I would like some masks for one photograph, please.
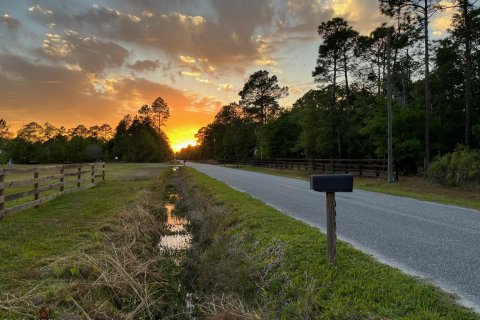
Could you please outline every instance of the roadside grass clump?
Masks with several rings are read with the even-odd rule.
[[[27,291],[10,289],[7,294],[0,294],[0,318],[38,318],[38,311],[43,305],[54,311],[52,317],[62,319],[157,319],[183,311],[185,293],[178,288],[178,276],[180,269],[170,257],[161,255],[157,246],[160,236],[165,233],[165,227],[161,222],[165,214],[163,204],[165,193],[165,182],[171,172],[165,171],[160,177],[143,185],[139,195],[135,197],[135,201],[98,225],[98,240],[94,243],[64,252],[63,254],[41,259],[39,265],[29,271],[33,277],[22,288],[34,283],[34,288]],[[128,181],[137,181],[137,173],[133,179],[127,177]]]
[[[203,319],[384,319],[480,319],[479,315],[457,304],[453,297],[422,281],[378,262],[343,242],[337,242],[337,264],[333,267],[326,262],[326,237],[316,229],[285,215],[244,193],[235,190],[190,168],[181,168],[180,172],[183,185],[180,189],[185,200],[182,205],[192,221],[195,239],[199,242],[198,247],[194,246],[191,253],[192,261],[199,263],[189,268],[190,287],[196,295],[197,310]],[[198,232],[206,230],[212,234],[208,237]],[[236,284],[240,282],[245,285],[241,289]]]
[[[452,153],[448,153],[431,163],[431,164],[428,170],[428,177],[432,180],[441,184],[449,186],[458,186],[467,189],[478,189],[480,182],[480,150],[471,149],[468,147],[462,145],[458,145]]]
[[[259,309],[258,311],[257,295],[262,278],[259,270],[254,267],[254,263],[250,256],[243,250],[240,242],[247,241],[247,239],[235,236],[231,230],[235,229],[238,222],[238,215],[228,210],[225,206],[214,199],[196,189],[188,175],[182,169],[180,174],[172,177],[170,181],[182,196],[177,204],[178,211],[183,212],[191,222],[189,228],[193,236],[192,246],[188,252],[188,256],[183,273],[182,281],[189,292],[193,293],[193,299],[195,307],[195,314],[201,319],[217,320],[224,319],[264,319]]]

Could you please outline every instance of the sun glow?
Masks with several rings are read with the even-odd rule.
[[[187,140],[181,141],[173,145],[172,146],[173,151],[176,152],[180,151],[181,149],[190,146],[188,145],[194,146],[198,143],[196,141],[192,139],[193,140]]]
[[[189,145],[195,146],[198,143],[194,137],[198,131],[198,127],[194,126],[188,126],[174,125],[172,126],[167,126],[165,132],[169,138],[171,146],[174,152],[180,151],[181,149],[186,147]]]

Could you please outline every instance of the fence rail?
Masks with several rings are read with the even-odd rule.
[[[219,164],[245,165],[249,165],[257,167],[262,167],[279,169],[303,171],[311,174],[332,173],[349,173],[361,177],[374,177],[379,178],[387,175],[388,163],[386,159],[280,159],[265,159],[261,160],[257,159],[245,159],[223,160],[219,160]],[[392,169],[398,182],[398,169],[395,163]]]
[[[92,187],[100,183],[105,181],[105,162],[100,162],[96,163],[55,165],[51,166],[25,167],[0,168],[0,220],[3,216],[33,207],[37,208],[42,204],[52,200],[62,195]]]

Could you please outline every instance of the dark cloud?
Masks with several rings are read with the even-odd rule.
[[[251,34],[252,26],[245,27],[247,31],[226,27],[222,24],[216,23],[201,16],[190,16],[179,13],[171,13],[165,14],[153,13],[146,16],[137,16],[120,12],[113,9],[100,6],[94,6],[86,13],[80,14],[75,17],[84,29],[94,33],[98,32],[109,38],[128,42],[147,47],[159,49],[174,56],[185,54],[195,57],[205,58],[212,64],[219,64],[226,65],[231,63],[251,61],[257,54],[256,44]]]
[[[284,9],[277,13],[276,26],[280,32],[296,34],[304,34],[310,36],[310,38],[316,35],[318,26],[323,22],[332,18],[334,14],[333,10],[321,2],[316,2],[309,0],[288,0],[283,8]]]
[[[161,51],[176,58],[188,55],[198,60],[203,59],[203,66],[197,65],[205,73],[214,74],[213,68],[225,70],[240,65],[246,66],[254,62],[273,64],[270,54],[278,48],[272,41],[270,50],[266,50],[265,42],[258,39],[259,34],[267,35],[280,34],[284,40],[286,35],[305,41],[316,37],[316,29],[321,22],[331,17],[332,12],[319,2],[310,0],[245,0],[239,1],[211,0],[199,2],[184,0],[169,1],[137,0],[125,0],[121,1],[105,0],[101,4],[88,7],[69,4],[64,8],[57,3],[50,0],[46,0],[41,6],[32,6],[29,14],[35,19],[44,24],[54,22],[61,28],[71,29],[82,33],[117,42],[121,41],[127,44]]]
[[[244,41],[248,41],[252,36],[258,27],[267,27],[271,26],[274,18],[274,9],[271,0],[264,0],[260,1],[256,0],[228,1],[222,0],[209,0],[216,11],[218,19],[218,26],[235,34]]]
[[[12,17],[8,14],[2,14],[4,15],[0,15],[0,25],[3,25],[10,29],[10,30],[14,30],[19,28],[21,24],[20,21]]]
[[[42,25],[47,25],[51,23],[55,23],[57,25],[62,27],[62,29],[76,29],[78,25],[74,18],[74,14],[80,10],[84,10],[77,2],[69,1],[62,1],[42,0],[42,5],[34,4],[29,6],[27,10],[27,14],[28,18],[41,24]]]
[[[138,60],[133,64],[128,64],[127,66],[132,69],[138,72],[147,71],[154,71],[158,68],[159,68],[161,64],[158,60],[152,61],[154,60]]]
[[[211,11],[211,7],[208,0],[206,1],[178,0],[121,0],[123,1],[115,0],[105,0],[101,2],[106,6],[114,7],[122,11],[127,11],[139,15],[143,13],[154,12],[167,13],[180,12],[187,15],[203,15]]]
[[[109,41],[107,42],[101,41],[93,37],[82,37],[77,32],[69,31],[62,36],[54,34],[47,34],[42,46],[41,51],[43,55],[56,61],[61,60],[72,64],[76,64],[83,70],[93,73],[100,73],[107,68],[117,67],[121,67],[129,55],[128,51],[119,45]]]

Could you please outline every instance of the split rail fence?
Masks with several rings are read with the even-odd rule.
[[[33,207],[37,208],[42,204],[52,200],[62,195],[92,187],[100,183],[105,181],[105,162],[97,162],[99,163],[75,164],[70,164],[50,166],[0,168],[0,219],[5,215],[13,213]]]
[[[388,163],[386,159],[262,159],[242,159],[240,160],[220,160],[219,164],[248,165],[259,167],[303,171],[311,174],[348,173],[361,177],[370,177],[379,178],[387,175]],[[393,171],[398,182],[398,168],[395,163],[393,166]]]

